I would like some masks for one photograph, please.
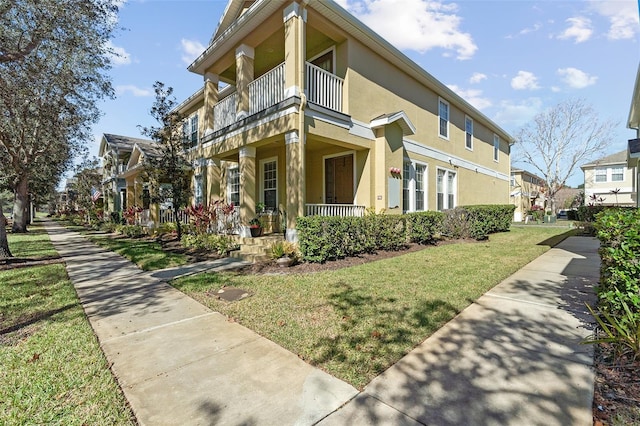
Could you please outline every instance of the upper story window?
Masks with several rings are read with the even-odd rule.
[[[619,182],[624,181],[624,167],[600,167],[595,169],[595,183],[615,182]]]
[[[438,107],[439,115],[439,133],[440,137],[447,139],[449,138],[449,103],[443,99],[439,99],[439,109]]]
[[[186,149],[192,148],[197,146],[198,142],[198,114],[195,114],[189,118],[185,119],[182,130],[183,134],[183,142]]]
[[[330,73],[334,74],[334,52],[333,47],[327,51],[322,53],[318,56],[309,61],[312,64]]]
[[[472,120],[469,116],[465,117],[465,147],[470,150],[473,150],[473,118]]]
[[[494,134],[493,147],[493,158],[495,162],[499,161],[499,156],[500,140],[499,136]]]

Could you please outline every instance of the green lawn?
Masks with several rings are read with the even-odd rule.
[[[172,285],[215,310],[228,316],[295,353],[308,362],[360,388],[395,362],[485,292],[565,237],[566,228],[522,228],[506,233],[492,235],[488,241],[442,245],[388,259],[334,271],[302,275],[243,275],[235,273],[206,273],[175,280]],[[253,297],[234,303],[221,302],[211,295],[223,285],[243,288],[253,293]]]
[[[63,263],[0,271],[0,424],[122,425],[136,423],[121,391],[112,375],[94,334],[79,303],[74,288],[68,279]],[[9,235],[10,248],[15,257],[42,257],[56,254],[43,228],[35,223],[28,234]]]
[[[136,264],[143,270],[148,271],[162,269],[187,264],[188,260],[186,256],[182,254],[169,253],[162,250],[162,246],[157,242],[139,239],[132,239],[123,237],[113,238],[112,236],[98,235],[87,235],[95,243],[110,250],[120,254]]]

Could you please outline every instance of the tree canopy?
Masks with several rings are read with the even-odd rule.
[[[555,197],[558,191],[564,187],[567,181],[577,170],[580,165],[584,164],[602,154],[611,143],[611,136],[614,125],[612,121],[602,121],[592,107],[588,105],[581,99],[571,99],[560,103],[537,115],[533,120],[517,132],[514,156],[514,162],[524,163],[533,167],[534,173],[538,173],[545,179],[545,196],[550,203],[549,208],[555,210]]]
[[[87,141],[92,138],[91,125],[99,119],[98,100],[114,95],[108,72],[113,52],[108,42],[115,28],[118,8],[115,0],[16,0],[0,3],[0,112],[0,157],[3,163],[1,167],[8,177],[6,186],[15,192],[13,232],[26,232],[26,210],[31,189],[47,187],[43,183],[57,182],[65,170],[69,168],[75,155],[82,153]]]

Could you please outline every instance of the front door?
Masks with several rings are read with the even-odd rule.
[[[354,190],[353,155],[349,154],[343,156],[328,158],[325,159],[325,203],[330,204],[352,204],[354,200]]]

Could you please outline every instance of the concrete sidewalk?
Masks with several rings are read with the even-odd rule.
[[[139,421],[142,425],[241,425],[523,425],[591,425],[591,405],[593,390],[592,347],[578,344],[589,332],[590,318],[583,303],[594,303],[593,287],[599,279],[598,240],[572,236],[496,286],[361,391],[301,361],[295,355],[239,325],[230,322],[166,284],[164,280],[203,269],[233,267],[232,260],[146,273],[116,254],[101,249],[80,236],[48,221],[46,227],[57,250],[65,260],[67,269],[101,345]]]

